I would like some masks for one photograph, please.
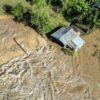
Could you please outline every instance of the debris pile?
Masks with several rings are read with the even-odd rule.
[[[28,57],[27,55],[23,55],[15,58],[4,64],[0,66],[0,100],[92,100],[92,94],[89,85],[79,76],[75,73],[74,69],[70,60],[71,60],[71,58],[69,59],[60,51],[58,50],[53,46],[45,42],[45,44],[41,46],[38,47],[32,51],[28,53]]]

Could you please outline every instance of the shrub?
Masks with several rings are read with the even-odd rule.
[[[23,14],[23,21],[25,25],[27,25],[31,26],[31,22],[32,10],[26,9],[28,10],[24,13]]]
[[[30,19],[31,25],[32,27],[36,29],[39,33],[45,33],[50,32],[52,28],[50,27],[53,27],[49,24],[51,23],[48,17],[49,16],[43,16],[43,17],[38,15],[38,14],[33,13],[31,16],[31,21]]]
[[[26,9],[23,5],[22,7],[22,4],[18,3],[20,4],[18,4],[14,7],[12,7],[11,13],[15,18],[15,19],[19,21],[23,19],[23,15],[26,11]]]
[[[5,4],[3,7],[3,8],[7,14],[11,14],[12,8],[12,6]]]
[[[98,27],[96,28],[100,27],[100,19],[99,21],[100,17],[100,12],[97,8],[93,8],[90,6],[91,2],[86,2],[86,0],[83,0],[79,1],[75,4],[73,4],[70,6],[65,10],[63,12],[64,17],[72,23],[75,23],[73,24],[78,23],[85,25],[87,25],[88,26],[90,30],[94,28],[94,27]]]

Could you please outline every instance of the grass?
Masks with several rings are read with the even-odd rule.
[[[25,4],[25,0],[0,0],[0,15],[5,15],[3,8],[4,5],[7,4],[11,5],[15,5],[20,2],[24,4]]]
[[[5,15],[3,8],[4,5],[7,4],[13,6],[14,6],[19,3],[21,3],[21,4],[29,9],[32,9],[32,11],[36,16],[35,18],[34,15],[31,19],[33,24],[37,24],[37,27],[39,28],[36,29],[39,33],[44,34],[42,33],[47,33],[51,31],[57,27],[67,25],[68,23],[62,15],[61,13],[57,13],[52,10],[52,6],[46,3],[45,0],[36,0],[36,2],[32,5],[30,5],[30,4],[25,1],[27,0],[4,0],[0,1],[0,15]]]

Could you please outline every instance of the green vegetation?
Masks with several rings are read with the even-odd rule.
[[[87,30],[91,30],[90,31],[95,28],[100,28],[100,7],[99,8],[95,7],[93,7],[93,3],[94,5],[95,3],[100,6],[100,1],[100,0],[48,0],[51,4],[53,6],[59,6],[60,8],[60,12],[66,19],[67,20],[73,24],[76,25],[81,28],[85,30],[83,31]]]
[[[8,5],[6,5],[11,7],[11,10],[7,12],[10,14],[15,17],[13,18],[18,21],[20,21],[26,24],[27,25],[28,25],[35,29],[41,34],[47,33],[51,31],[57,27],[60,26],[66,25],[67,23],[67,22],[64,17],[60,14],[56,13],[52,10],[52,8],[50,4],[47,4],[46,0],[26,0],[25,6],[23,3],[19,3],[13,6]],[[7,11],[6,9],[5,11]]]
[[[87,2],[87,0],[81,0],[77,2],[75,3],[77,4],[73,4],[67,8],[64,12],[64,14],[65,18],[72,22],[73,23],[79,23],[85,25],[86,25],[91,29],[95,27],[100,28],[100,9],[91,7],[92,6],[89,6],[93,4],[91,2]]]
[[[10,6],[8,2],[7,4],[8,4],[5,10],[7,12],[13,16],[14,16],[14,19],[18,21],[21,21],[26,24],[34,28],[40,33],[47,33],[51,31],[55,28],[59,26],[62,26],[67,24],[67,21],[71,22],[73,24],[79,24],[84,25],[90,29],[91,31],[94,27],[96,28],[100,28],[100,9],[90,6],[95,2],[100,3],[100,1],[98,0],[19,0],[17,1],[15,0],[15,2],[12,0],[12,2],[14,2],[13,6]],[[17,2],[16,4],[14,3]],[[59,13],[58,11],[59,9]]]
[[[20,3],[18,4],[14,7],[13,6],[10,12],[10,14],[12,14],[14,16],[17,21],[18,19],[18,21],[23,19],[23,15],[26,11],[26,7],[25,9]]]
[[[26,6],[28,5],[25,0],[0,0],[0,15],[5,15],[3,8],[4,5],[11,5],[12,6],[13,5],[14,6],[19,3],[20,3]]]

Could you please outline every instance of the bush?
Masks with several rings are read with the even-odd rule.
[[[18,3],[20,4],[18,4],[14,7],[12,7],[12,9],[10,13],[15,17],[15,19],[19,21],[23,19],[23,14],[26,12],[26,8],[21,5],[23,4]]]
[[[52,27],[53,26],[49,23],[51,23],[49,17],[45,15],[42,17],[42,16],[35,13],[34,12],[31,16],[31,21],[30,19],[31,25],[32,27],[36,29],[39,33],[46,33],[51,31]]]
[[[97,8],[93,8],[89,5],[92,3],[88,1],[87,3],[86,0],[83,0],[79,1],[75,4],[73,4],[70,6],[65,10],[63,12],[64,17],[72,23],[74,24],[78,23],[89,26],[91,31],[92,28],[94,28],[94,26],[98,28],[99,26],[100,28],[100,19],[99,21],[100,17],[100,12]]]
[[[33,5],[27,4],[28,5],[24,7],[21,3],[18,4],[14,6],[11,6],[12,9],[10,10],[9,14],[13,15],[15,20],[20,21],[21,21],[26,25],[28,25],[33,28],[37,30],[37,32],[42,33],[48,33],[60,25],[62,25],[66,23],[65,19],[61,16],[60,16],[53,12],[50,4],[47,4],[46,0],[27,0],[28,3],[30,1],[34,2]],[[58,19],[60,20],[57,20]]]
[[[26,26],[27,25],[31,26],[31,22],[32,10],[26,9],[28,10],[24,13],[23,14],[23,22]]]

